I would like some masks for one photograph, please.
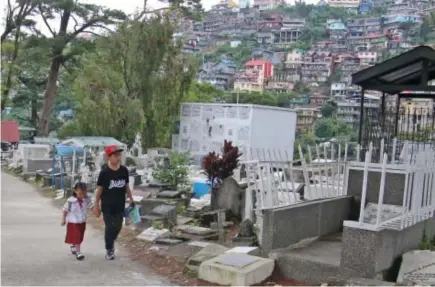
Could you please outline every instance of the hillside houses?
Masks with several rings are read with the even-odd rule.
[[[198,72],[197,81],[211,84],[219,89],[227,91],[252,92],[278,94],[298,94],[299,99],[292,99],[288,105],[301,110],[297,114],[304,118],[297,129],[302,132],[312,131],[310,124],[317,118],[319,107],[333,98],[339,105],[340,117],[352,126],[358,120],[360,88],[351,85],[351,74],[415,47],[415,33],[426,15],[434,9],[428,0],[414,0],[410,1],[390,0],[329,0],[321,1],[311,10],[324,16],[328,6],[346,8],[347,17],[338,16],[344,12],[331,13],[334,17],[323,19],[324,23],[316,23],[316,31],[310,31],[314,17],[301,18],[289,9],[274,9],[283,5],[282,1],[272,1],[252,0],[239,2],[239,7],[230,1],[220,3],[205,15],[202,21],[187,23],[186,27],[190,26],[190,31],[183,30],[184,51],[188,53],[204,55],[204,64]],[[368,108],[376,109],[379,105],[378,95],[374,93],[365,100]],[[375,9],[381,9],[385,12],[371,13]],[[302,95],[300,87],[304,87],[303,91],[308,91],[306,95]],[[322,33],[321,37],[315,33]]]

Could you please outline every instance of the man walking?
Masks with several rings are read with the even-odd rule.
[[[102,212],[105,224],[105,237],[106,259],[111,260],[115,260],[115,254],[114,243],[122,227],[126,200],[126,194],[129,198],[132,206],[134,206],[134,203],[131,191],[129,187],[129,173],[127,168],[121,164],[121,154],[123,150],[114,145],[110,145],[105,149],[105,153],[108,158],[108,163],[107,167],[101,170],[98,178],[94,213],[98,218]]]

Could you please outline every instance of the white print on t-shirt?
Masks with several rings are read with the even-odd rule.
[[[125,180],[123,179],[119,180],[112,180],[111,179],[110,184],[108,189],[117,188],[123,188],[125,185]]]

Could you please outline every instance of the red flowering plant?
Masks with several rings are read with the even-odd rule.
[[[213,188],[217,188],[221,184],[223,180],[233,175],[235,170],[239,164],[239,158],[242,154],[237,146],[233,146],[232,142],[225,140],[222,150],[222,156],[213,151],[203,158],[202,165],[204,172]]]

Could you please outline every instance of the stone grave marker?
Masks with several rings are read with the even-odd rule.
[[[159,192],[156,197],[159,198],[171,198],[169,199],[177,198],[181,198],[181,192],[176,190],[164,190],[160,192]]]
[[[397,279],[397,283],[402,284],[415,284],[429,286],[435,286],[435,251],[423,250],[416,250],[414,251],[410,251],[404,254],[403,254],[401,266],[399,272]]]
[[[216,231],[209,228],[200,227],[196,226],[184,225],[186,226],[179,226],[178,229],[179,230],[185,233],[195,235],[206,235],[215,233]]]
[[[205,247],[209,245],[210,244],[212,243],[197,241],[191,241],[187,243],[188,245],[200,247],[204,248]]]
[[[231,266],[239,268],[243,268],[259,260],[259,258],[258,257],[250,256],[245,254],[235,253],[228,253],[225,255],[220,257],[216,262],[220,264]]]
[[[249,219],[245,219],[239,226],[238,234],[237,237],[233,238],[232,242],[233,241],[234,245],[239,246],[251,246],[255,243],[256,239],[256,235],[254,231],[254,226],[251,220]]]
[[[193,221],[194,219],[192,218],[179,215],[177,217],[177,224],[181,225],[185,225]]]
[[[153,209],[152,213],[156,215],[160,215],[168,220],[171,224],[175,225],[176,224],[177,214],[177,210],[176,206],[170,205],[160,205]]]
[[[174,245],[179,244],[183,242],[183,240],[167,238],[160,238],[155,241],[156,244],[165,245]]]
[[[160,238],[168,237],[170,234],[169,230],[165,229],[156,229],[152,227],[150,227],[137,236],[138,239],[144,240],[149,242],[153,242]]]
[[[197,271],[202,262],[218,256],[223,254],[229,249],[221,245],[210,243],[197,253],[190,257],[187,262],[186,267],[193,271]]]
[[[402,213],[403,215],[403,207],[394,205],[383,204],[382,206],[381,213],[381,218],[380,222],[382,222],[401,216]],[[375,224],[376,222],[378,208],[378,204],[370,203],[368,203],[365,209],[364,216],[364,223]]]
[[[253,247],[241,246],[237,246],[239,247],[235,247],[225,252],[228,253],[234,253],[245,254],[249,255],[258,256],[260,255],[260,251],[258,247]]]
[[[242,286],[250,286],[261,282],[268,278],[271,275],[274,268],[274,260],[268,258],[264,258],[238,253],[227,253],[208,260],[202,263],[199,268],[198,277],[203,280],[221,285]],[[222,274],[226,274],[223,277]]]

